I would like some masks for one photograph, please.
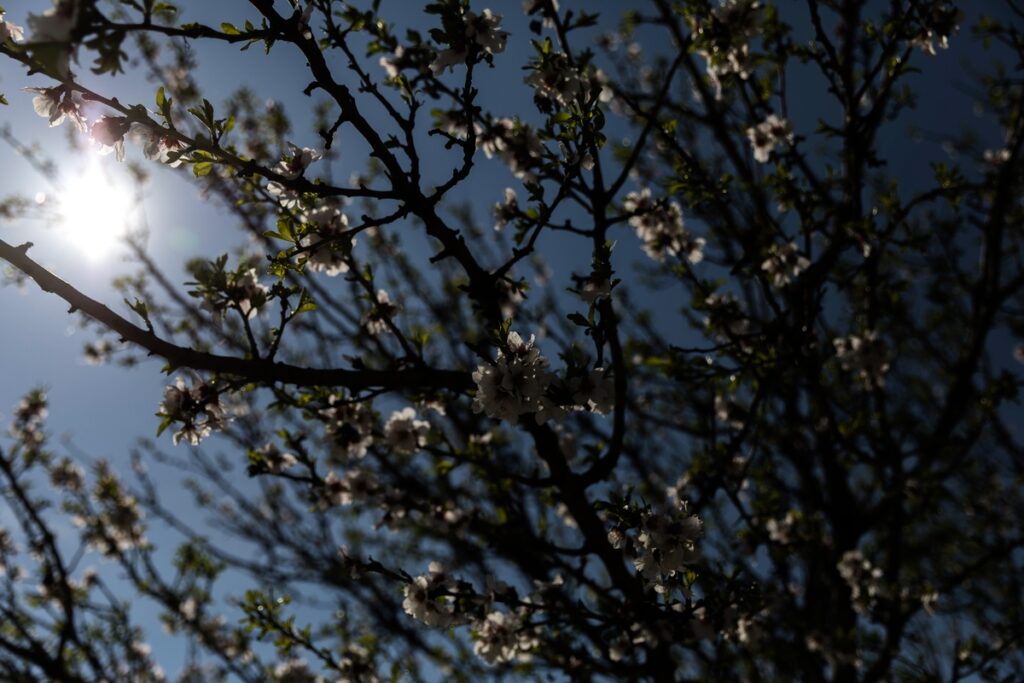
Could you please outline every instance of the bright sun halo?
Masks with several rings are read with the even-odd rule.
[[[69,241],[79,252],[92,259],[97,259],[109,252],[126,233],[132,205],[129,193],[119,186],[96,165],[89,165],[76,177],[69,179],[59,197],[63,231]]]

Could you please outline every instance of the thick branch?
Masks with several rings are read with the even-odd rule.
[[[172,367],[182,367],[236,376],[257,382],[272,383],[278,382],[302,386],[343,386],[352,390],[375,388],[398,390],[414,388],[445,389],[463,391],[472,387],[471,375],[466,372],[419,367],[399,370],[360,370],[307,368],[265,360],[256,360],[213,354],[175,345],[132,323],[99,302],[85,295],[44,268],[26,255],[31,242],[16,248],[0,239],[0,257],[31,278],[45,291],[55,294],[70,304],[72,310],[79,310],[121,336],[123,340],[140,346],[153,355],[164,358]]]

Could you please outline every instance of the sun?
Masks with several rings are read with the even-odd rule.
[[[117,183],[94,162],[83,169],[78,176],[68,179],[58,197],[63,233],[78,252],[93,260],[98,259],[111,251],[127,232],[133,203],[129,192]]]

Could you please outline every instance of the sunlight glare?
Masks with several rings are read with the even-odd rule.
[[[69,179],[59,197],[64,234],[80,253],[91,259],[98,259],[110,251],[124,236],[128,228],[128,220],[132,207],[132,201],[128,191],[118,185],[96,165],[89,165],[76,177]]]

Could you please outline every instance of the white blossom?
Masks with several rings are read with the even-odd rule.
[[[472,11],[467,11],[464,16],[466,37],[479,45],[487,52],[491,54],[497,54],[504,51],[507,43],[508,33],[500,29],[502,15],[494,15],[490,9],[484,9],[481,15],[477,15]]]
[[[81,5],[81,0],[54,0],[53,7],[40,14],[29,14],[27,19],[30,35],[29,44],[66,44],[64,48],[52,54],[56,61],[51,65],[59,77],[66,78],[70,73],[70,61],[73,51],[71,43],[72,33],[79,20]]]
[[[274,172],[288,179],[294,179],[300,176],[310,164],[322,157],[322,153],[316,150],[309,148],[300,148],[289,142],[288,145],[291,150],[292,154],[279,162],[274,168]]]
[[[887,346],[874,330],[868,330],[862,336],[854,335],[835,338],[833,342],[836,354],[844,370],[856,372],[867,388],[879,388],[885,385],[885,374],[889,371],[888,353]]]
[[[746,130],[746,134],[753,148],[755,160],[761,163],[768,162],[771,152],[778,146],[782,144],[793,145],[795,138],[788,121],[771,113],[764,121]]]
[[[578,67],[574,65],[564,53],[553,53],[545,56],[539,61],[531,66],[532,72],[525,78],[525,82],[533,88],[535,93],[541,97],[557,102],[563,107],[568,107],[576,98],[585,93],[587,82],[581,75]]]
[[[639,192],[632,192],[627,195],[623,203],[625,211],[630,214],[628,221],[642,242],[645,253],[656,261],[663,262],[667,254],[673,254],[696,264],[703,260],[704,238],[692,238],[684,227],[682,211],[677,202],[657,201],[652,198],[649,188],[644,188]]]
[[[269,472],[278,473],[295,465],[299,461],[293,454],[281,451],[275,442],[270,442],[256,451],[257,454]]]
[[[335,276],[350,271],[346,256],[356,244],[356,240],[346,233],[348,226],[348,220],[344,213],[336,208],[325,205],[309,212],[305,217],[308,222],[316,227],[314,232],[306,235],[300,240],[300,246],[306,250],[307,256],[306,266],[314,272],[322,272],[328,276]]]
[[[503,52],[507,44],[508,33],[500,29],[502,16],[493,14],[490,9],[484,9],[480,16],[468,9],[462,16],[465,42],[461,42],[439,52],[429,67],[435,76],[440,74],[445,70],[466,62],[468,55],[468,50],[471,44],[477,45],[481,51],[494,55]]]
[[[182,163],[181,155],[187,147],[181,142],[157,129],[150,128],[149,126],[137,123],[133,123],[130,130],[129,135],[135,143],[141,147],[145,158],[152,161],[157,161],[173,168],[178,166]]]
[[[488,159],[496,156],[506,164],[517,178],[523,178],[529,181],[535,180],[532,170],[538,165],[544,152],[544,147],[535,131],[529,126],[511,118],[499,118],[493,120],[489,126],[478,133],[476,139],[478,148],[482,150]]]
[[[379,289],[376,295],[374,304],[363,316],[361,322],[362,327],[372,336],[379,336],[391,332],[389,321],[401,308],[392,302],[389,295],[384,289]]]
[[[477,392],[473,405],[474,412],[484,412],[491,417],[515,422],[520,415],[541,411],[541,399],[552,379],[547,371],[548,362],[534,345],[535,334],[525,343],[518,333],[510,331],[507,340],[508,353],[499,350],[494,364],[480,365],[472,376],[477,385]]]
[[[4,13],[0,10],[0,44],[8,42],[21,42],[24,38],[24,28],[4,20]]]
[[[353,466],[340,477],[332,470],[325,477],[320,499],[322,508],[340,505],[345,506],[360,500],[366,500],[376,493],[379,487],[376,476],[368,470]]]
[[[810,266],[810,260],[799,252],[799,248],[794,242],[790,242],[784,246],[772,245],[769,251],[769,256],[761,263],[761,269],[768,274],[774,286],[781,287],[787,284]]]
[[[164,398],[159,407],[158,412],[168,423],[181,422],[183,427],[173,435],[172,441],[176,446],[182,439],[186,440],[192,445],[197,445],[214,431],[222,430],[226,426],[227,419],[217,391],[211,386],[198,378],[193,378],[191,387],[186,387],[184,379],[179,376],[172,385],[165,388]]]
[[[373,441],[373,430],[375,419],[372,409],[364,402],[351,400],[335,394],[329,397],[329,407],[320,412],[326,419],[326,433],[332,449],[332,455],[337,459],[343,461],[364,457]]]
[[[40,15],[34,14],[28,15],[28,24],[31,31],[31,42],[70,42],[72,31],[77,24],[80,8],[80,0],[54,0],[53,6]]]
[[[743,80],[749,79],[752,68],[750,42],[757,36],[760,19],[759,10],[760,4],[757,0],[721,0],[720,5],[712,10],[707,22],[695,19],[692,24],[694,33],[699,37],[697,52],[706,60],[708,79],[716,90],[716,98],[721,99],[723,90],[723,79],[732,74]]]
[[[532,629],[524,625],[521,615],[507,612],[494,611],[487,614],[485,618],[472,624],[475,637],[474,652],[490,664],[511,662],[513,659],[528,660],[530,650],[539,644]]]
[[[608,413],[614,408],[615,396],[614,380],[608,371],[601,367],[590,370],[585,376],[571,378],[569,385],[572,391],[574,403],[588,409],[592,412],[604,415]]]
[[[458,614],[454,594],[457,590],[456,584],[452,581],[439,563],[431,562],[429,574],[419,576],[405,586],[403,608],[408,615],[430,627],[446,628],[464,621],[464,616]]]
[[[125,155],[124,146],[124,138],[130,129],[131,125],[127,117],[119,117],[103,116],[93,124],[90,130],[91,138],[102,146],[100,152],[104,154],[114,151],[118,161],[123,161]]]
[[[51,127],[59,126],[67,117],[81,132],[85,132],[89,129],[87,122],[81,111],[83,101],[78,93],[70,91],[63,86],[55,86],[50,88],[26,87],[25,91],[37,94],[33,99],[33,108],[38,115],[47,119]]]
[[[385,424],[384,429],[384,436],[386,444],[394,451],[401,454],[412,454],[425,446],[430,430],[430,425],[428,421],[417,419],[415,408],[407,407],[401,410],[393,412]]]
[[[590,305],[594,305],[600,300],[609,298],[611,294],[612,283],[607,277],[593,273],[583,280],[579,288],[578,293],[581,299]]]
[[[500,231],[512,220],[519,214],[518,198],[514,188],[509,187],[504,190],[504,201],[494,204],[494,211],[496,218],[494,229]]]
[[[273,672],[273,683],[324,683],[324,679],[310,670],[308,663],[300,658],[279,663],[275,668]]]
[[[52,466],[50,470],[50,482],[55,488],[67,491],[73,493],[79,493],[83,488],[85,479],[84,474],[81,468],[69,459],[64,458]]]
[[[851,603],[855,611],[861,614],[866,614],[882,591],[881,580],[883,576],[883,572],[880,568],[875,566],[858,550],[851,550],[844,553],[837,567],[839,574],[847,584],[850,590]]]
[[[659,588],[664,577],[674,576],[698,559],[696,541],[702,533],[702,521],[696,516],[687,514],[685,503],[678,510],[668,513],[649,512],[644,514],[641,524],[641,532],[636,539],[641,553],[634,561],[634,565],[646,581]]]

